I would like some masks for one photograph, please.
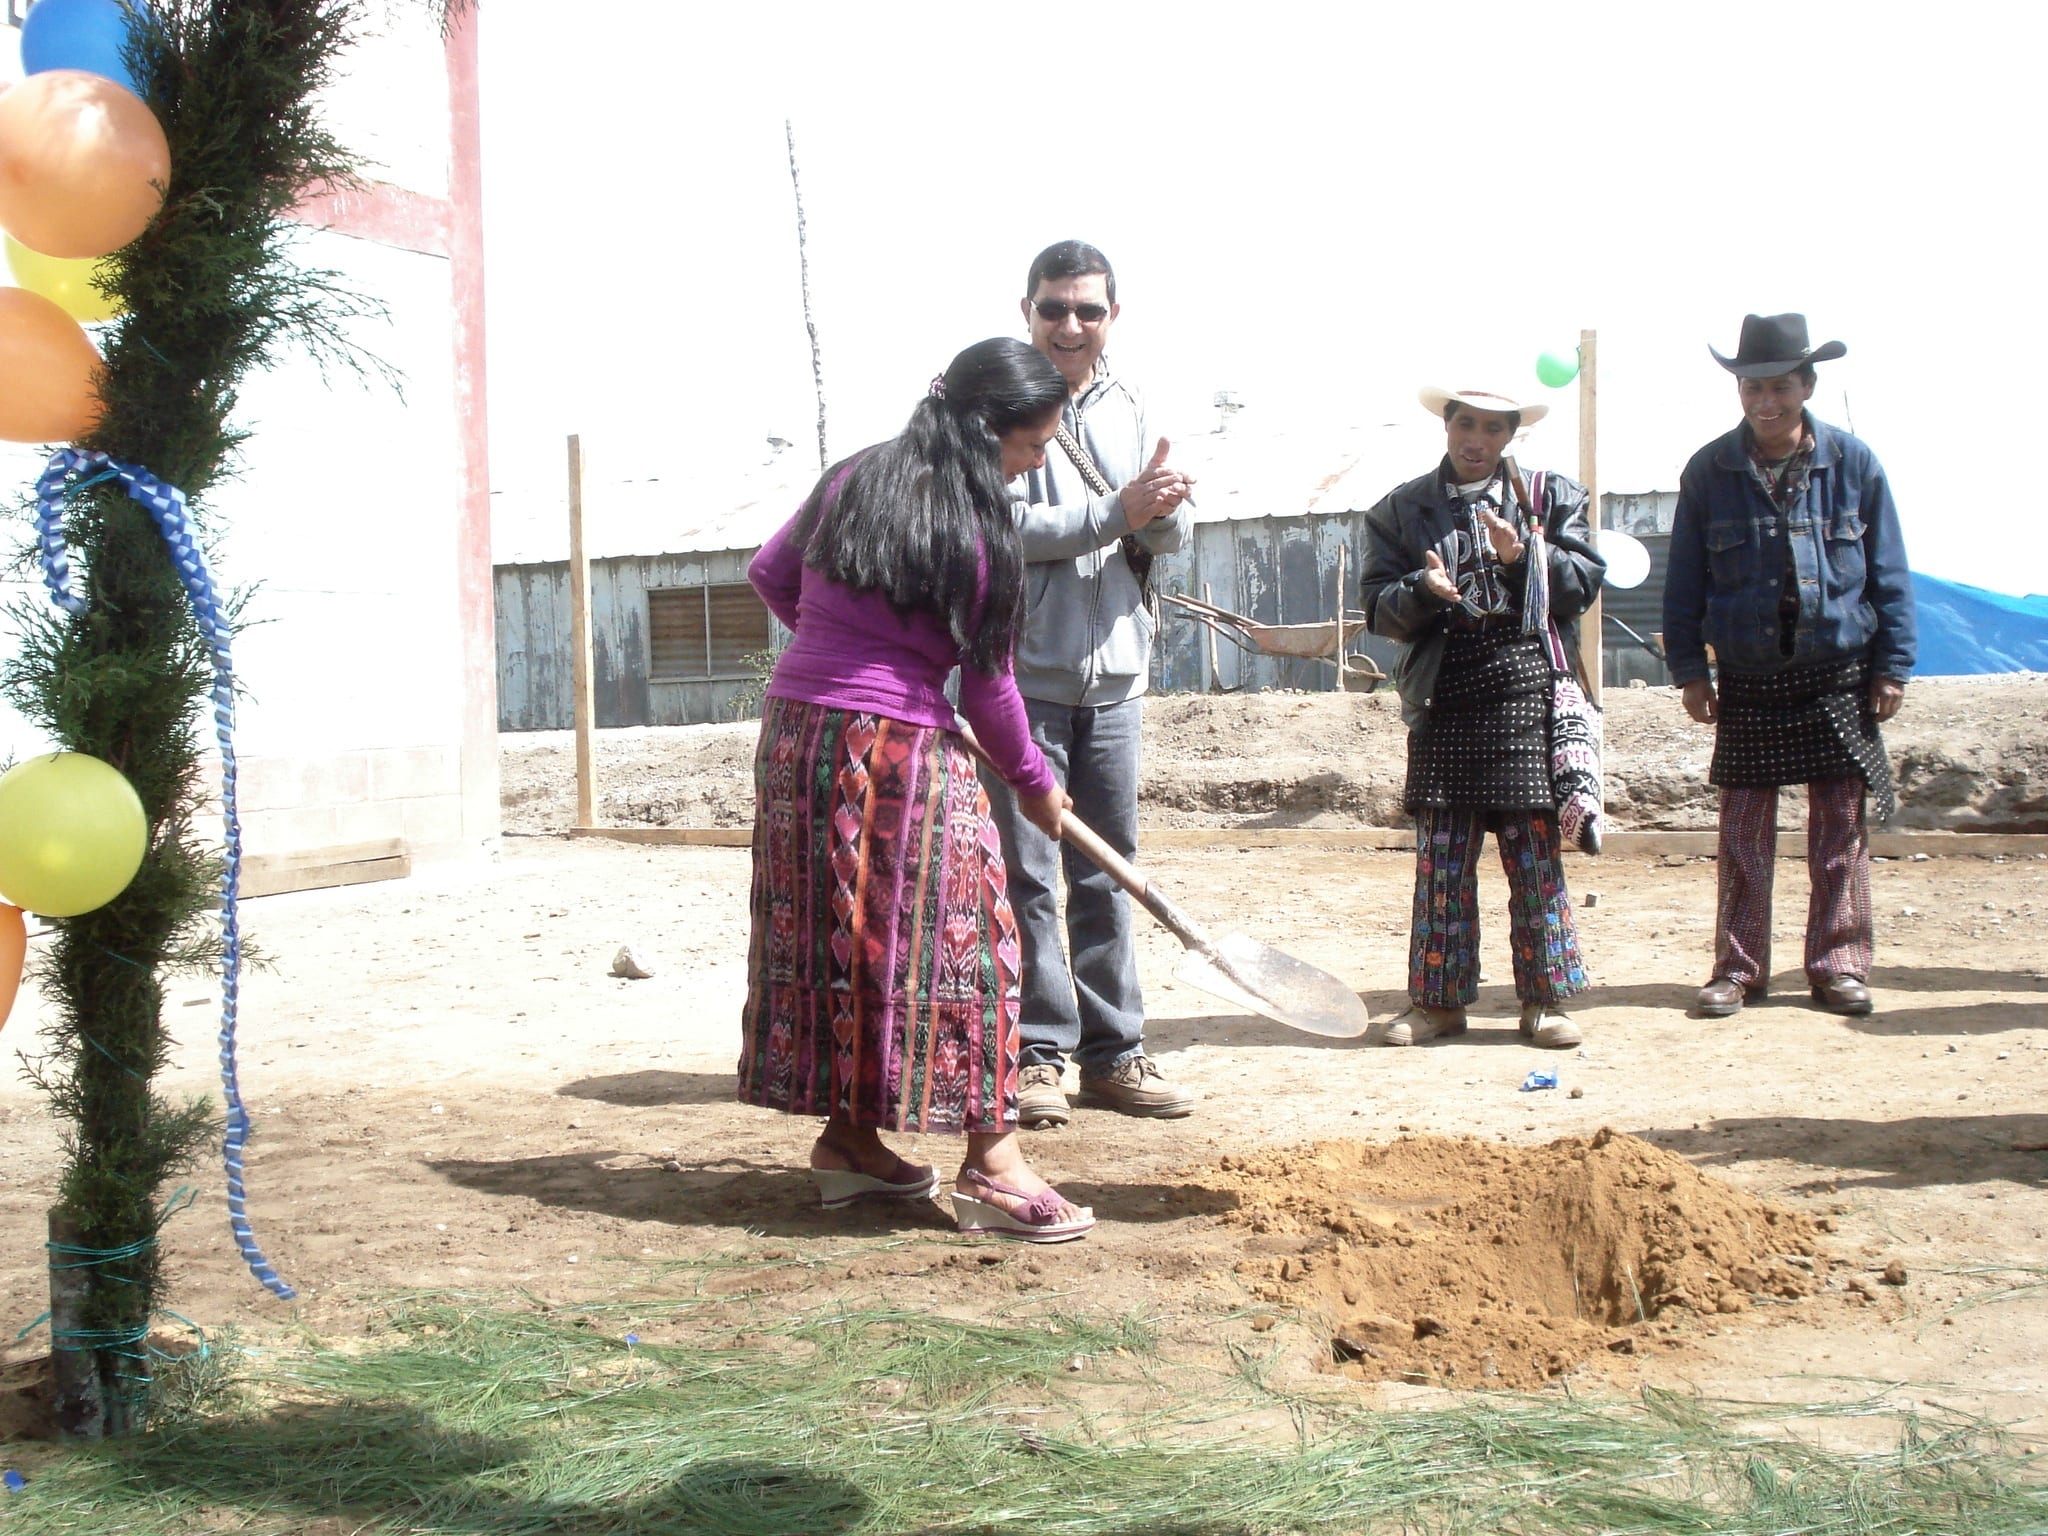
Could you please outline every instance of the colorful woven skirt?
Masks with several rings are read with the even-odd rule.
[[[793,1114],[832,1116],[878,1130],[999,1133],[1016,1127],[1020,952],[996,827],[971,759],[952,732],[816,704],[770,698],[757,752],[749,983],[738,1072],[740,1101]]]

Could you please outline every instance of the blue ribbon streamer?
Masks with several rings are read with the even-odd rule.
[[[280,1299],[295,1299],[296,1290],[280,1278],[257,1245],[247,1213],[242,1154],[252,1125],[239,1090],[236,1055],[240,960],[238,893],[241,858],[241,833],[237,804],[231,630],[205,558],[191,532],[184,493],[139,467],[113,460],[103,452],[67,448],[56,452],[38,483],[36,520],[44,581],[54,602],[71,614],[84,614],[89,606],[72,588],[62,518],[62,503],[87,486],[115,479],[151,514],[170,552],[203,639],[211,652],[214,675],[211,697],[222,766],[222,806],[225,836],[225,860],[221,908],[223,941],[222,1014],[219,1042],[222,1082],[227,1111],[223,1151],[230,1225],[236,1245],[253,1275]]]

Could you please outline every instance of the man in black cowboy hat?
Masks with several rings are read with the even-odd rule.
[[[1828,1011],[1858,1016],[1872,1011],[1868,979],[1874,948],[1865,801],[1875,795],[1881,820],[1893,811],[1892,781],[1878,726],[1897,711],[1915,656],[1915,607],[1898,517],[1882,467],[1866,445],[1806,410],[1816,382],[1814,364],[1845,355],[1841,341],[1810,347],[1804,315],[1746,316],[1735,357],[1712,356],[1737,379],[1744,422],[1694,455],[1681,478],[1665,592],[1664,631],[1670,669],[1692,719],[1717,728],[1709,781],[1721,787],[1714,975],[1697,997],[1701,1015],[1726,1018],[1766,991],[1769,982],[1772,872],[1779,786],[1807,784],[1810,897],[1804,960],[1813,999]],[[1718,682],[1708,675],[1711,646]]]

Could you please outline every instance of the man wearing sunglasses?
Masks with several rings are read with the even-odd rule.
[[[1025,556],[1029,611],[1016,653],[1016,676],[1036,740],[1072,798],[1075,813],[1128,859],[1136,853],[1142,695],[1147,687],[1154,626],[1146,587],[1152,557],[1179,549],[1187,537],[1189,477],[1167,465],[1168,443],[1150,438],[1141,400],[1106,364],[1103,352],[1118,309],[1114,271],[1099,249],[1067,240],[1042,251],[1030,266],[1022,309],[1033,345],[1051,359],[1070,387],[1060,435],[1045,449],[1044,464],[1012,484]],[[1025,1126],[1062,1125],[1070,1116],[1061,1078],[1066,1057],[1077,1064],[1081,1097],[1136,1116],[1175,1117],[1189,1113],[1192,1096],[1168,1083],[1145,1053],[1131,905],[1123,890],[1085,858],[1048,838],[1021,815],[1006,786],[984,774],[1000,828],[1022,948],[1020,1119]],[[1072,968],[1062,952],[1058,898],[1063,864],[1067,895],[1066,932]]]

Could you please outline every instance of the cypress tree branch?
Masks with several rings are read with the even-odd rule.
[[[58,1202],[94,1261],[82,1305],[83,1340],[94,1355],[109,1436],[138,1429],[146,1416],[150,1372],[143,1340],[156,1310],[162,1271],[156,1241],[167,1185],[219,1129],[211,1099],[172,1103],[152,1088],[175,1043],[163,1023],[163,978],[181,968],[220,959],[213,926],[220,856],[195,834],[194,820],[209,798],[195,731],[212,682],[210,661],[155,523],[114,484],[82,492],[67,511],[67,536],[83,569],[84,614],[25,613],[21,651],[0,670],[0,686],[21,711],[64,746],[108,760],[134,784],[149,823],[148,852],[133,884],[103,909],[62,921],[38,972],[56,1013],[29,1073],[70,1125]],[[138,28],[130,46],[146,96],[169,138],[172,170],[163,213],[113,262],[109,288],[127,307],[104,343],[103,418],[84,446],[142,466],[188,493],[194,526],[206,534],[205,496],[234,472],[245,433],[231,422],[242,380],[294,348],[328,368],[380,371],[347,342],[348,323],[383,311],[333,273],[294,262],[303,238],[288,216],[308,193],[354,185],[351,161],[316,113],[359,15],[356,0],[155,0],[160,32]]]

